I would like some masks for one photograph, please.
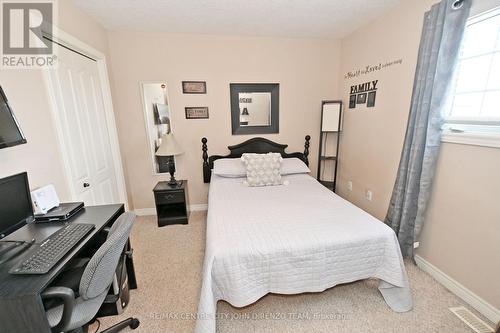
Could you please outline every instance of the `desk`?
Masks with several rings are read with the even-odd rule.
[[[11,260],[4,263],[0,266],[0,332],[5,333],[9,332],[18,333],[40,333],[51,332],[45,313],[40,293],[47,288],[50,284],[63,270],[66,265],[81,252],[96,249],[101,245],[104,228],[111,225],[124,211],[124,206],[120,204],[111,205],[95,206],[86,207],[67,223],[90,223],[96,225],[95,229],[76,246],[55,266],[47,274],[39,275],[13,275],[8,273],[9,269],[24,259],[40,246],[41,242],[64,225],[62,222],[40,223],[32,223],[25,226],[8,236],[4,240],[22,240],[29,241],[35,238],[35,244],[28,250]],[[126,262],[130,289],[136,289],[136,282],[133,262],[130,257]]]

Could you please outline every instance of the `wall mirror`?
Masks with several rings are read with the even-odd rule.
[[[168,87],[166,82],[157,81],[159,82],[141,82],[140,86],[142,97],[146,130],[149,147],[149,152],[151,159],[153,174],[156,174],[168,172],[168,167],[167,162],[170,157],[156,156],[154,155],[161,142],[161,138],[172,130],[171,113],[168,97],[167,90]]]
[[[279,133],[279,84],[230,84],[231,106],[232,134],[258,134]]]

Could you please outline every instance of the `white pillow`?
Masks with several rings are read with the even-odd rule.
[[[281,175],[297,174],[306,173],[310,173],[310,170],[305,163],[301,160],[297,158],[284,158],[281,164]]]
[[[246,167],[241,158],[225,158],[221,159],[218,159],[214,161],[213,173],[219,176],[224,177],[233,178],[246,177],[247,173],[246,172]]]
[[[280,153],[255,154],[251,153],[246,153],[242,155],[241,160],[245,163],[247,179],[246,183],[250,186],[267,186],[280,185],[282,184],[280,171],[282,158]]]

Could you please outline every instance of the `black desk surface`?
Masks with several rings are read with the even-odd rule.
[[[37,295],[49,285],[60,272],[67,263],[84,247],[86,243],[105,227],[108,223],[119,215],[124,212],[124,206],[121,204],[114,205],[109,205],[85,207],[84,209],[66,223],[84,223],[95,224],[95,229],[90,233],[76,246],[55,266],[46,274],[40,275],[14,275],[7,273],[10,269],[22,260],[29,256],[31,252],[37,249],[42,241],[65,225],[63,222],[37,223],[32,223],[25,226],[2,240],[22,240],[29,241],[35,238],[36,240],[34,245],[23,253],[12,259],[0,265],[0,299],[16,299],[21,297]]]

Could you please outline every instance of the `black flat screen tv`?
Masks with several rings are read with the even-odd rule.
[[[7,98],[1,86],[0,87],[0,149],[17,145],[22,144],[27,142],[24,136],[8,102]]]

